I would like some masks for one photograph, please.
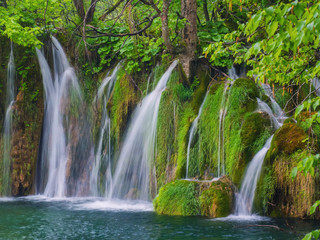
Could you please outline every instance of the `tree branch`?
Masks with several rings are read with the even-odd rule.
[[[152,25],[154,19],[158,17],[158,15],[155,15],[149,19],[149,23],[143,28],[135,32],[131,33],[118,34],[108,33],[104,33],[99,35],[91,36],[85,36],[88,38],[97,38],[105,36],[116,37],[117,37],[134,36],[139,34],[143,32],[147,29]]]
[[[105,20],[107,15],[108,15],[116,9],[124,0],[119,0],[114,4],[116,5],[114,5],[105,12],[99,19],[103,21]]]

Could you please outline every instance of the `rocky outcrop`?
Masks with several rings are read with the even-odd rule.
[[[232,213],[234,200],[234,185],[228,177],[224,176],[218,180],[210,182],[187,180],[175,180],[163,186],[160,190],[158,195],[153,202],[155,210],[158,214],[174,215],[191,216],[200,215],[212,218],[220,217],[224,217]]]

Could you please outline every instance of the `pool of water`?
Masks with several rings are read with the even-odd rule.
[[[178,217],[158,215],[153,212],[152,204],[148,202],[107,201],[97,198],[85,198],[51,199],[40,196],[21,198],[0,198],[0,239],[140,239],[236,239],[299,239],[310,230],[320,227],[320,223],[315,221],[288,220],[288,225],[284,219],[273,219],[256,216],[248,218],[231,217],[216,219],[211,219],[200,217]]]

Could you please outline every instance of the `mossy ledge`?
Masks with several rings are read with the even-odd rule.
[[[209,182],[186,180],[175,180],[163,186],[160,190],[158,195],[153,202],[156,213],[161,214],[171,215],[194,216],[199,215],[212,218],[225,217],[232,213],[234,200],[234,186],[230,179],[226,176],[225,176],[216,181]]]

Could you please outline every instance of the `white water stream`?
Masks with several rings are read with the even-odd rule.
[[[10,179],[11,157],[11,147],[12,125],[12,117],[13,107],[15,96],[15,68],[13,50],[13,45],[11,42],[11,49],[10,54],[7,71],[7,75],[6,98],[6,111],[4,123],[3,144],[3,167],[2,165],[3,171],[2,180],[3,180],[2,184],[3,188],[2,195],[7,196],[11,195],[11,183]]]
[[[129,199],[150,200],[149,191],[149,186],[151,182],[150,175],[151,164],[154,158],[156,133],[157,129],[157,124],[158,112],[162,93],[165,89],[170,76],[179,61],[174,61],[159,81],[155,89],[142,100],[141,104],[138,105],[134,112],[122,147],[120,153],[114,175],[112,187],[105,193],[109,200],[114,198],[125,199]]]

